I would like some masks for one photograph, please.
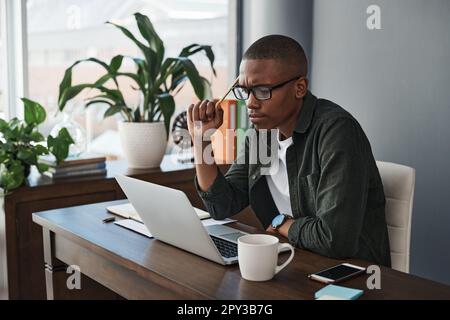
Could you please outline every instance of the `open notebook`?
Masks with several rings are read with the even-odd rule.
[[[111,206],[107,207],[107,211],[111,213],[120,216],[126,219],[114,222],[115,224],[138,233],[151,238],[153,237],[134,208],[131,203],[126,203],[124,204]],[[197,208],[193,208],[196,212],[204,227],[215,225],[219,225],[231,223],[237,221],[231,219],[219,220],[215,220],[211,218],[209,213],[203,210]]]
[[[142,220],[131,203],[127,203],[123,204],[106,207],[107,211],[113,214],[120,216],[124,218],[131,219],[141,222],[142,222]],[[207,212],[203,210],[196,208],[194,208],[197,214],[200,219],[205,219],[210,218],[210,214]]]

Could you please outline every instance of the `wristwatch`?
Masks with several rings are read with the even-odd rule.
[[[272,219],[271,227],[276,230],[290,217],[288,215],[284,214],[280,214],[276,216]]]

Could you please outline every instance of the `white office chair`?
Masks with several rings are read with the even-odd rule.
[[[409,273],[410,255],[411,222],[415,182],[415,169],[407,166],[392,163],[377,161],[377,165],[382,179],[386,201],[385,214],[388,227],[389,240],[391,253],[391,265],[393,269],[404,272]]]

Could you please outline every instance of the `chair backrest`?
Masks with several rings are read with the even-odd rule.
[[[391,256],[391,265],[393,269],[409,273],[410,257],[411,222],[415,183],[415,169],[406,166],[393,163],[377,161],[377,165],[382,179],[386,201],[385,214],[388,228]]]

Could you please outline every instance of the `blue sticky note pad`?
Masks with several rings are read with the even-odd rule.
[[[315,293],[315,298],[318,299],[325,295],[328,296],[346,300],[355,300],[360,297],[363,293],[363,290],[356,289],[350,288],[334,285],[328,285]]]

